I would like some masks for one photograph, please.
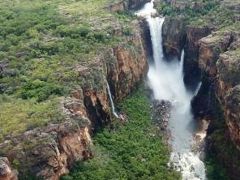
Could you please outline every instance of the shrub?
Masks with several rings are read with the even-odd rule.
[[[36,80],[27,82],[22,88],[20,91],[20,94],[23,99],[36,98],[37,101],[39,102],[45,100],[51,95],[63,95],[63,88],[58,85],[45,82],[38,79]]]
[[[167,146],[162,142],[162,138],[157,131],[157,129],[151,121],[150,114],[150,107],[145,92],[141,89],[133,94],[132,96],[127,98],[120,106],[123,111],[127,113],[128,118],[128,122],[124,125],[118,120],[108,128],[103,129],[100,133],[99,131],[94,138],[95,150],[95,157],[87,161],[77,163],[71,173],[66,177],[61,178],[63,179],[71,179],[75,180],[86,179],[91,180],[114,179],[168,179],[175,180],[180,179],[179,174],[169,169],[167,165],[169,158],[169,154]]]

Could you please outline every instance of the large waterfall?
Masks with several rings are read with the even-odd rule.
[[[156,11],[153,4],[153,0],[146,4],[143,9],[135,13],[139,16],[145,17],[148,23],[150,30],[153,52],[153,63],[149,64],[148,80],[150,88],[152,89],[155,99],[160,100],[166,100],[172,103],[171,115],[168,127],[171,133],[171,139],[172,151],[170,160],[169,164],[175,168],[176,170],[181,172],[184,180],[202,180],[206,179],[204,163],[200,159],[200,153],[192,152],[192,147],[194,143],[193,137],[195,132],[194,131],[194,125],[193,116],[191,112],[191,100],[195,95],[199,88],[195,92],[191,92],[186,89],[183,81],[183,77],[184,51],[182,51],[181,59],[179,62],[177,59],[167,63],[164,59],[162,43],[162,26],[165,18],[155,17],[151,17]]]

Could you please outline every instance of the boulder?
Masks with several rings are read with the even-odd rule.
[[[17,171],[12,169],[10,166],[10,164],[7,158],[5,157],[0,157],[0,180],[15,180],[19,179],[17,177]]]

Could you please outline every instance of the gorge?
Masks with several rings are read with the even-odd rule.
[[[0,100],[0,180],[29,179],[118,179],[221,179],[238,179],[240,174],[239,131],[240,127],[238,122],[240,117],[239,82],[240,61],[239,50],[240,36],[239,32],[240,2],[226,0],[180,1],[164,0],[94,0],[65,2],[61,0],[45,1],[20,2],[14,1],[11,5],[7,2],[0,2],[0,11],[2,15],[0,31]]]
[[[144,6],[142,10],[138,11],[136,15],[145,17],[149,27],[151,37],[154,62],[149,64],[148,81],[149,85],[153,92],[154,99],[161,101],[170,101],[171,105],[171,109],[170,118],[168,124],[168,128],[170,131],[172,151],[169,164],[182,173],[182,179],[206,179],[204,164],[200,159],[199,154],[201,152],[192,152],[194,129],[195,128],[193,116],[191,110],[191,99],[197,94],[201,84],[200,82],[197,88],[191,92],[186,89],[183,79],[184,75],[184,71],[183,67],[184,63],[184,50],[182,50],[181,59],[171,59],[169,63],[166,61],[163,53],[162,40],[162,26],[164,22],[164,18],[156,17],[152,17],[156,11],[154,8],[154,1],[151,1]]]

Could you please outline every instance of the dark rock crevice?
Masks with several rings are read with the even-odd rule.
[[[227,173],[230,178],[235,180],[240,174],[239,164],[233,161],[235,155],[237,159],[240,155],[239,146],[240,148],[240,113],[239,115],[240,109],[239,87],[240,81],[240,56],[239,51],[240,45],[240,36],[238,30],[234,29],[219,31],[214,32],[213,28],[206,26],[199,27],[192,25],[186,25],[177,17],[167,17],[163,26],[163,47],[165,55],[170,59],[174,59],[174,57],[180,57],[181,51],[184,47],[185,52],[184,71],[184,82],[187,88],[190,90],[196,89],[199,81],[201,80],[202,84],[197,96],[192,100],[192,108],[196,119],[202,119],[209,120],[210,122],[207,135],[207,151],[210,154],[215,154],[216,159],[227,169]],[[226,142],[230,143],[228,150]]]
[[[92,98],[96,98],[95,102],[92,101],[91,96],[89,93],[84,93],[87,94],[84,98],[84,104],[86,108],[87,114],[92,123],[91,128],[92,126],[93,132],[97,132],[97,131],[105,126],[110,121],[108,113],[103,110],[103,105],[102,105],[100,100],[97,98],[96,94],[92,95],[95,96]]]
[[[164,54],[168,61],[169,60],[174,59],[176,56],[179,60],[181,56],[181,51],[184,47],[184,45],[186,41],[186,31],[185,29],[186,27],[184,22],[183,19],[179,18],[166,17],[162,29],[163,50]]]

